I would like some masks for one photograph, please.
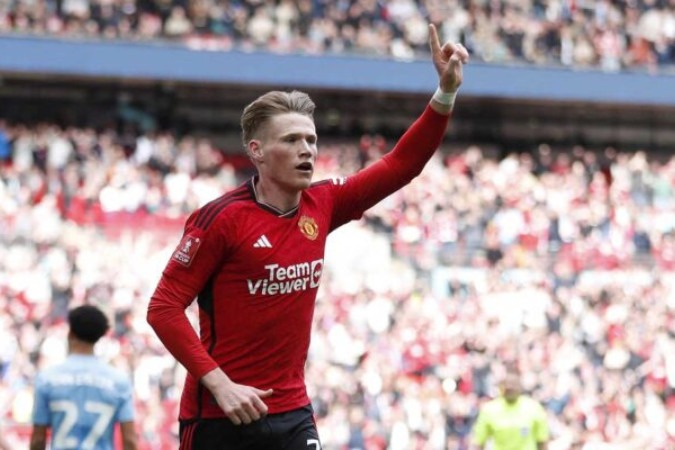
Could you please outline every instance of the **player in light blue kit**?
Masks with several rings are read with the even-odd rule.
[[[87,304],[71,310],[68,316],[69,328],[68,341],[69,355],[65,362],[39,373],[35,382],[35,402],[33,414],[33,428],[29,450],[45,450],[47,446],[47,431],[52,428],[50,450],[113,450],[114,425],[120,422],[123,450],[137,450],[137,445],[131,384],[125,375],[94,356],[94,345],[109,329],[108,321],[102,310]]]

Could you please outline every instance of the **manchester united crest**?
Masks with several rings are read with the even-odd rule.
[[[311,240],[315,240],[318,236],[318,226],[316,222],[313,218],[306,216],[301,216],[299,220],[298,225],[300,230],[307,238]]]

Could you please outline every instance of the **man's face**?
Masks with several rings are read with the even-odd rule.
[[[520,380],[518,376],[510,375],[504,380],[502,387],[503,395],[507,402],[512,403],[516,402],[520,395],[522,390]]]
[[[249,143],[249,150],[257,165],[260,177],[275,184],[281,190],[291,193],[298,192],[310,186],[317,154],[317,138],[315,126],[312,119],[304,115],[296,113],[287,113],[273,116],[261,129],[257,137]]]

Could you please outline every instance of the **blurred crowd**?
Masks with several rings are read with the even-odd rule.
[[[498,152],[474,146],[442,149],[411,185],[375,206],[363,220],[338,229],[329,241],[326,268],[317,306],[307,379],[325,449],[410,450],[467,450],[471,427],[481,404],[493,396],[507,367],[518,366],[526,390],[546,406],[553,435],[549,450],[665,450],[675,448],[675,239],[675,159],[641,151],[626,153],[616,149],[552,148],[544,144],[525,152]],[[161,271],[178,241],[185,214],[245,180],[251,174],[248,162],[234,149],[218,149],[209,139],[160,133],[135,135],[110,129],[63,128],[52,124],[26,125],[0,122],[0,421],[3,434],[18,448],[25,448],[32,405],[32,381],[36,371],[65,357],[66,309],[85,302],[99,305],[113,317],[114,327],[96,351],[133,376],[143,450],[176,449],[176,415],[184,371],[162,347],[145,321],[147,303]],[[386,152],[391,144],[379,136],[365,135],[350,142],[321,143],[315,179],[351,173]]]
[[[598,67],[608,71],[624,69],[654,70],[675,64],[675,0],[492,0],[205,0],[1,0],[0,5],[0,33],[36,34],[52,37],[97,38],[135,40],[165,39],[184,43],[197,48],[217,50],[236,48],[309,53],[342,52],[407,59],[414,58],[427,51],[427,22],[439,24],[443,39],[463,42],[475,59],[493,63],[522,63],[584,67]]]

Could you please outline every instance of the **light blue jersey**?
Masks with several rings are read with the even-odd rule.
[[[127,377],[121,372],[108,365],[94,356],[80,355],[70,355],[63,363],[43,371],[35,379],[35,399],[32,424],[48,426],[52,429],[51,450],[113,450],[113,434],[115,424],[119,422],[131,422],[134,418],[132,387]]]

